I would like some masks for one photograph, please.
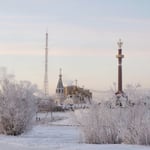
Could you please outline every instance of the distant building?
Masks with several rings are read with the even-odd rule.
[[[59,104],[63,103],[65,99],[64,90],[64,88],[62,80],[62,72],[61,74],[62,70],[60,69],[59,79],[57,84],[56,91],[56,103]]]
[[[90,103],[92,98],[92,93],[90,91],[83,88],[78,87],[77,85],[73,85],[64,87],[63,84],[62,77],[61,68],[60,70],[59,79],[57,84],[56,91],[56,100],[55,100],[57,104],[77,104],[86,103]]]
[[[91,103],[92,95],[92,93],[90,91],[83,88],[77,87],[79,86],[71,85],[73,86],[68,86],[64,88],[65,98],[66,96],[66,101],[70,99],[72,100],[74,104],[89,103]]]

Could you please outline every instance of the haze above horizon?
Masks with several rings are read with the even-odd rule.
[[[133,84],[140,83],[145,88],[150,88],[150,81],[149,83],[150,71],[149,67],[150,61],[150,8],[149,10],[150,0],[110,0],[54,0],[28,0],[24,1],[16,0],[7,0],[1,1],[0,8],[0,66],[3,66],[7,67],[9,71],[15,74],[17,80],[28,80],[39,85],[40,88],[43,88],[44,83],[44,68],[45,34],[48,27],[49,39],[49,87],[50,93],[54,93],[57,84],[59,72],[59,68],[62,68],[63,74],[63,80],[66,85],[77,79],[80,86],[84,85],[87,89],[104,90],[109,89],[113,82],[117,82],[117,60],[115,57],[118,48],[117,43],[120,37],[123,42],[123,53],[125,57],[123,60],[123,84],[124,86],[129,83]]]

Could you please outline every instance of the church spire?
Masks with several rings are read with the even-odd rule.
[[[62,70],[60,67],[59,73],[60,71],[59,75],[59,78],[62,78]]]
[[[59,74],[59,79],[57,84],[56,93],[59,94],[63,94],[64,92],[64,88],[62,80],[62,69],[60,67]]]

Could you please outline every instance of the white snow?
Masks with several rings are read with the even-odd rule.
[[[88,144],[80,143],[80,135],[79,130],[77,126],[70,126],[73,125],[70,118],[71,117],[70,113],[55,113],[53,117],[57,118],[61,117],[56,121],[51,123],[47,122],[44,124],[36,123],[39,125],[35,125],[32,130],[19,136],[8,136],[0,135],[0,150],[149,150],[150,148],[149,146],[128,145],[120,144],[122,145],[108,145]],[[41,114],[39,115],[41,118],[46,116],[45,114]],[[47,115],[48,119],[50,119],[50,114]],[[63,118],[63,120],[59,120],[62,118]]]

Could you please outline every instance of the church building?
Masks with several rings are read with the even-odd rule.
[[[65,100],[64,89],[62,78],[62,70],[60,69],[59,79],[57,84],[56,91],[56,103],[58,104],[62,104],[64,101]]]
[[[83,88],[77,86],[77,84],[75,85],[68,86],[64,87],[63,85],[62,76],[62,70],[60,69],[59,79],[57,84],[56,91],[56,103],[59,104],[76,104],[87,103],[91,103],[92,95],[92,93],[90,91]]]

